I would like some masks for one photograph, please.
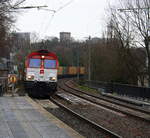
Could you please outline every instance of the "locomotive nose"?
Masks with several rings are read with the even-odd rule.
[[[44,70],[40,70],[40,74],[44,74]]]

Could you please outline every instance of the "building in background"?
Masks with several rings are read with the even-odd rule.
[[[60,42],[71,41],[71,33],[69,32],[60,32]]]
[[[101,38],[97,37],[93,37],[92,39],[91,37],[91,43],[93,44],[100,43],[101,42]]]

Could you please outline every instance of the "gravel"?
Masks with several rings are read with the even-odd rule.
[[[70,113],[69,113],[64,110],[60,108],[50,109],[52,108],[46,108],[47,111],[51,113],[62,121],[75,130],[83,136],[87,138],[104,138],[108,137],[104,134],[103,134],[97,130],[93,128],[93,127],[81,120],[75,117]]]
[[[140,119],[139,119],[129,116],[123,114],[121,115],[118,114],[113,112],[113,111],[106,110],[97,106],[91,105],[85,105],[85,102],[82,106],[82,104],[78,105],[74,105],[69,103],[62,99],[57,98],[57,100],[65,105],[66,105],[74,111],[82,115],[95,122],[112,131],[124,137],[125,138],[130,138],[137,137],[146,138],[150,137],[150,123],[145,121],[143,121]],[[79,123],[78,125],[80,125]]]

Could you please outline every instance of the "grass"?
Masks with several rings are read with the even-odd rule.
[[[89,86],[77,85],[78,88],[84,91],[88,91],[94,93],[99,94],[100,92],[93,88],[87,87]]]

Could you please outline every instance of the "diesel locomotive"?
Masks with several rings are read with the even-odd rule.
[[[36,97],[42,96],[51,95],[55,93],[57,89],[57,77],[59,64],[57,56],[53,53],[48,51],[49,50],[38,50],[40,51],[33,52],[28,55],[25,62],[25,87],[29,95]]]

